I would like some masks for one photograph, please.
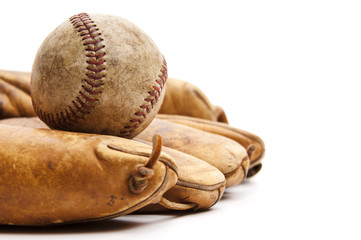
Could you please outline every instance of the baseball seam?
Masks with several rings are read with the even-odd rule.
[[[155,103],[157,103],[160,97],[166,83],[168,76],[167,64],[165,59],[163,57],[163,63],[157,78],[155,81],[156,84],[152,86],[154,90],[148,92],[148,96],[144,99],[144,104],[139,107],[141,109],[135,113],[135,117],[130,120],[128,124],[129,125],[124,126],[123,130],[119,133],[126,137],[130,137],[136,130],[144,121],[153,108]]]
[[[85,115],[90,113],[90,110],[94,107],[98,100],[101,93],[102,93],[101,88],[104,84],[103,79],[105,76],[105,59],[104,57],[106,54],[104,50],[105,46],[101,37],[101,33],[92,19],[85,13],[81,13],[71,17],[69,20],[77,31],[82,40],[85,47],[87,61],[86,73],[79,94],[72,102],[72,104],[59,113],[54,114],[45,112],[38,108],[34,104],[34,108],[40,119],[52,128],[59,128],[59,129],[70,126],[77,123],[80,119],[84,119]]]

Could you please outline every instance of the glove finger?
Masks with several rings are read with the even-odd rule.
[[[25,93],[28,94],[30,94],[30,84],[31,74],[28,72],[12,71],[0,70],[0,79],[21,90]]]
[[[203,119],[189,117],[176,115],[172,115],[158,114],[157,118],[188,126],[212,133],[220,135],[234,140],[241,144],[245,148],[247,149],[250,160],[250,165],[247,177],[251,177],[258,173],[261,169],[262,165],[262,161],[264,157],[265,151],[265,145],[262,139],[256,135],[252,133],[232,127],[230,125],[218,122],[211,121]]]
[[[218,121],[227,122],[227,118],[223,110],[219,107],[212,105],[207,97],[199,88],[192,84],[188,82],[173,78],[168,78],[167,83],[167,88],[161,108],[158,113],[168,114],[172,114],[188,116],[201,118],[210,120],[214,121]]]
[[[32,116],[36,116],[32,104],[30,95],[20,89],[1,79],[0,80],[0,119],[11,117],[28,116],[28,117]]]
[[[178,167],[178,179],[176,184],[163,195],[167,199],[177,203],[190,204],[194,204],[194,207],[190,210],[202,210],[210,208],[220,200],[225,190],[226,182],[224,175],[216,168],[204,161],[179,151],[167,147],[163,147],[163,151],[172,156]],[[168,211],[170,210],[158,204],[151,204],[140,210],[137,212],[161,212]]]
[[[206,132],[190,127],[155,118],[152,122],[144,131],[136,137],[149,142],[154,134],[158,134],[162,137],[164,146],[186,153],[205,161],[212,165],[221,171],[226,178],[227,183],[226,186],[229,187],[238,184],[243,181],[247,174],[249,166],[249,160],[246,149],[241,145],[233,140],[219,135]]]

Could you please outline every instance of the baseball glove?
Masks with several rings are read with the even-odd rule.
[[[177,182],[177,166],[172,158],[161,151],[161,138],[157,135],[153,140],[153,149],[148,145],[132,140],[109,136],[68,132],[46,129],[36,129],[0,124],[0,224],[19,225],[44,225],[88,221],[111,218],[130,213],[151,203],[159,203],[168,207],[176,206],[180,210],[184,205],[170,202],[161,196]]]
[[[241,144],[247,151],[250,160],[250,164],[247,176],[248,177],[254,176],[256,174],[261,170],[262,164],[262,160],[264,156],[265,152],[265,147],[264,143],[262,139],[256,135],[246,131],[235,128],[223,123],[196,118],[184,116],[174,115],[158,114],[156,118],[188,126],[212,133],[220,135],[234,140]]]
[[[167,202],[166,207],[159,203],[155,204],[150,204],[136,212],[160,212],[172,210],[185,210],[189,209],[194,210],[201,210],[209,208],[218,202],[222,196],[225,189],[226,182],[223,174],[218,169],[203,161],[190,155],[163,146],[162,151],[171,156],[178,167],[178,179],[175,185],[164,194],[163,202]],[[49,129],[37,116],[32,118],[12,118],[0,120],[0,124],[4,124],[24,127]],[[146,141],[140,141],[146,144],[151,145],[151,143]]]
[[[169,79],[165,98],[171,99],[164,105],[162,112],[170,114],[158,114],[156,118],[168,120],[159,125],[159,120],[155,120],[146,131],[140,138],[151,142],[153,132],[169,133],[164,139],[165,145],[173,147],[169,148],[163,147],[163,151],[169,154],[178,167],[178,180],[169,190],[164,193],[159,203],[149,204],[137,211],[146,212],[155,212],[173,209],[183,210],[190,209],[206,209],[215,204],[222,196],[225,188],[242,182],[245,177],[249,177],[257,173],[261,167],[261,163],[264,153],[264,145],[262,140],[253,134],[226,125],[227,120],[226,116],[221,108],[212,105],[203,93],[198,88],[191,84],[180,80]],[[29,94],[27,89],[30,79],[30,74],[13,72],[6,72],[8,80],[27,95]],[[49,128],[36,117],[34,118],[21,118],[3,119],[0,123],[36,128]],[[18,101],[20,105],[32,108],[30,98]],[[175,114],[183,114],[189,116],[195,115],[202,118],[180,116]],[[2,105],[6,107],[15,100],[11,100]],[[143,140],[136,139],[146,144],[151,144]],[[199,111],[192,111],[196,105]],[[184,94],[178,94],[181,88]],[[0,76],[5,76],[2,71]],[[223,174],[218,170],[222,170]],[[213,167],[212,164],[218,168]]]
[[[20,117],[22,116],[27,117],[36,116],[35,112],[32,106],[30,95],[29,85],[30,81],[30,73],[17,72],[7,71],[0,70],[0,119],[12,117]]]
[[[213,105],[211,103],[203,92],[199,88],[192,84],[188,82],[181,80],[173,78],[168,78],[167,83],[167,88],[163,102],[159,113],[181,115],[194,117],[227,123],[228,121],[226,115],[221,107]]]

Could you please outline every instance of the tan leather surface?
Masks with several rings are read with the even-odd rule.
[[[31,99],[29,93],[29,86],[30,82],[29,73],[9,71],[0,70],[0,119],[12,117],[25,117],[36,116],[32,106]]]
[[[14,86],[19,89],[28,94],[30,94],[30,79],[31,75],[29,72],[13,71],[4,70],[0,70],[0,79],[1,79]]]
[[[165,192],[177,182],[176,165],[173,159],[165,153],[161,153],[160,158],[153,167],[154,176],[149,179],[147,187],[143,192],[136,194],[129,190],[128,181],[138,166],[146,164],[152,151],[150,146],[131,140],[115,137],[80,133],[76,133],[45,129],[36,129],[0,124],[0,224],[30,225],[42,225],[86,221],[114,217],[132,212],[150,203],[157,203]]]
[[[165,148],[164,151],[173,157],[178,165],[178,180],[175,186],[174,186],[164,194],[164,197],[169,200],[176,202],[192,203],[196,203],[197,207],[192,210],[207,209],[211,207],[219,201],[223,195],[226,185],[226,180],[223,174],[216,168],[204,161],[187,154],[175,150],[170,148]]]
[[[192,210],[211,208],[222,196],[225,188],[226,182],[224,175],[218,169],[204,161],[190,155],[167,147],[163,147],[162,151],[170,155],[173,159],[178,167],[178,179],[176,184],[163,195],[169,200],[179,203],[196,203],[196,207]],[[39,118],[35,117],[33,118],[13,118],[0,120],[0,124],[4,124],[36,128],[42,128],[49,129]],[[151,206],[143,208],[139,211],[144,212],[149,212],[168,211],[170,210],[157,204],[152,204]],[[135,138],[135,140],[140,141],[148,145],[152,145],[150,142],[141,140]]]
[[[18,117],[14,118],[9,118],[0,120],[0,124],[4,124],[8,125],[25,127],[30,128],[38,128],[49,129],[49,127],[37,117]]]
[[[249,160],[246,149],[242,145],[231,139],[222,136],[179,124],[155,118],[151,124],[141,133],[136,137],[146,141],[150,141],[155,132],[163,137],[163,145],[170,148],[186,153],[205,161],[217,168],[225,175],[227,182],[227,187],[235,185],[243,181],[247,173],[249,166]]]
[[[167,199],[177,203],[196,203],[196,207],[191,210],[202,210],[210,208],[220,200],[225,190],[226,182],[224,175],[216,168],[204,161],[190,155],[167,147],[163,147],[163,151],[172,156],[178,167],[178,179],[176,184],[163,195]],[[168,211],[170,210],[157,204],[151,204],[140,210],[142,212],[151,212]]]
[[[254,176],[256,174],[260,171],[262,164],[261,162],[264,157],[265,151],[265,145],[262,139],[258,136],[254,134],[231,126],[223,123],[202,119],[176,115],[158,114],[157,118],[169,121],[188,126],[209,132],[224,136],[231,139],[235,140],[247,149],[248,149],[254,145],[255,149],[250,156],[250,168],[248,173],[248,177]]]
[[[51,128],[73,131],[106,134],[126,137],[130,138],[136,135],[151,122],[158,111],[163,100],[167,73],[165,60],[152,40],[140,29],[132,23],[120,17],[98,14],[88,14],[90,20],[83,20],[85,15],[80,13],[83,25],[74,23],[72,18],[67,20],[50,33],[40,47],[34,61],[31,76],[31,86],[32,98],[35,110],[40,118]]]
[[[212,104],[204,93],[196,86],[188,82],[179,79],[173,78],[168,78],[167,85],[167,90],[161,107],[158,113],[167,114],[171,114],[188,116],[201,118],[210,120],[223,122],[227,123],[228,121],[226,115],[221,107],[212,105]]]

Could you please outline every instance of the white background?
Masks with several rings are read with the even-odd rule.
[[[225,1],[104,1],[14,1],[1,2],[0,10],[0,65],[0,69],[30,71],[38,47],[51,30],[74,14],[82,12],[111,14],[123,17],[133,22],[150,35],[166,57],[170,76],[190,81],[202,89],[213,103],[221,106],[225,109],[231,125],[257,134],[265,140],[267,150],[262,171],[257,175],[239,186],[227,189],[223,199],[209,211],[190,214],[146,215],[131,215],[101,222],[49,228],[34,228],[0,227],[0,239],[196,239],[350,239],[360,239],[361,212],[360,177],[361,166],[360,149],[361,119],[360,115],[361,45],[361,6],[358,1],[307,0],[299,1]]]

